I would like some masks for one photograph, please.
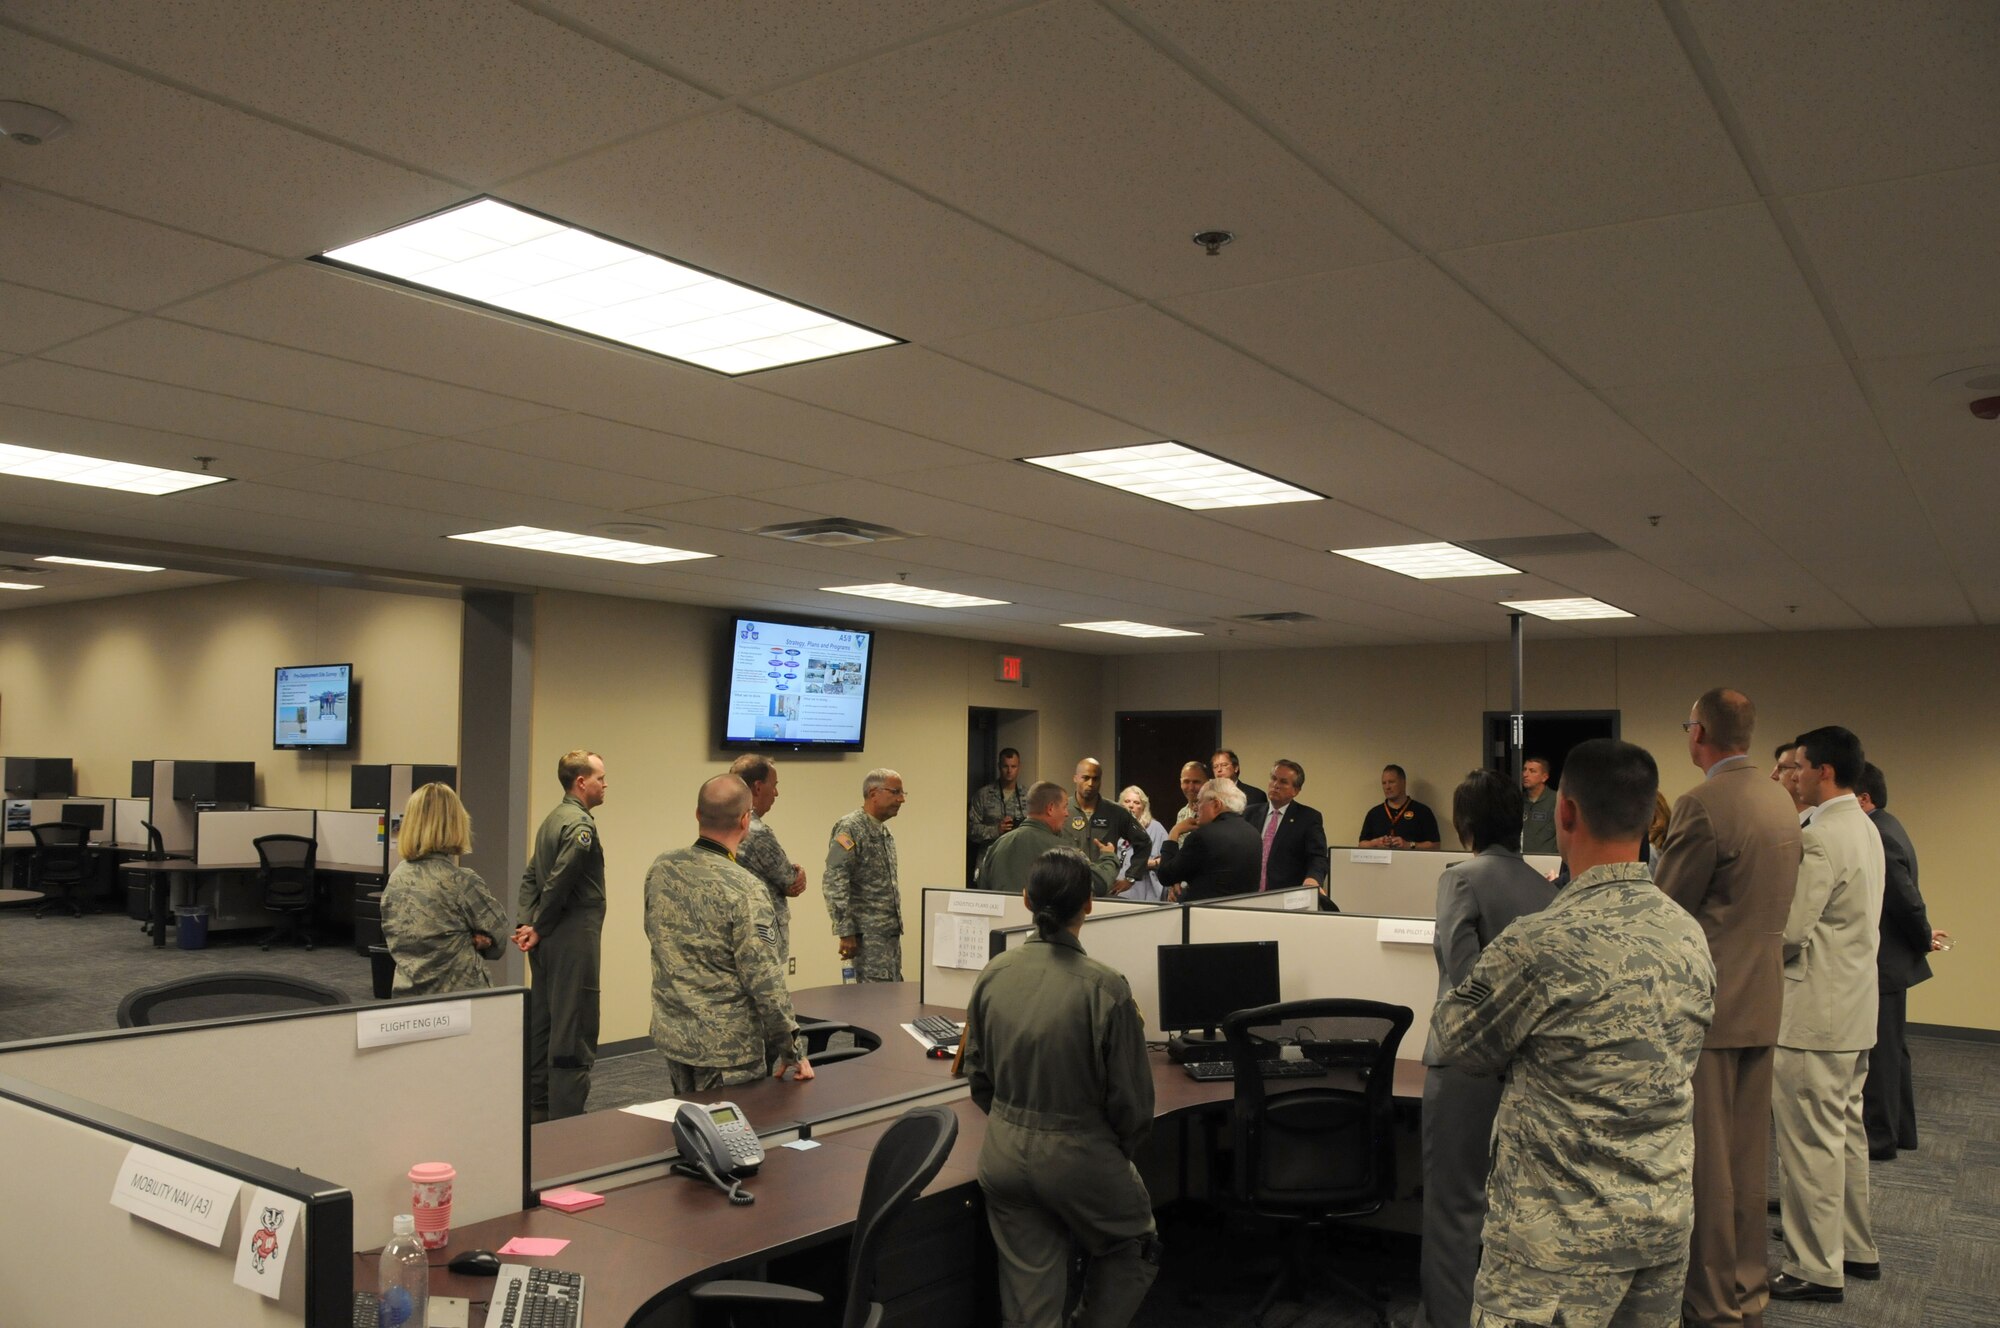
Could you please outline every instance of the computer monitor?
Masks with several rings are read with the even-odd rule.
[[[1280,998],[1279,957],[1277,941],[1253,941],[1159,946],[1158,952],[1159,1014],[1161,1028],[1173,1032],[1218,1029],[1225,1016],[1236,1011],[1276,1003]]]
[[[97,803],[65,802],[61,812],[61,822],[66,825],[81,827],[92,832],[102,831],[104,823],[105,805]]]

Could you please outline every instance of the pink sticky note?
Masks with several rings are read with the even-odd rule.
[[[575,1212],[602,1205],[605,1201],[603,1196],[573,1188],[544,1191],[540,1196],[541,1204],[565,1212]]]
[[[518,1255],[532,1257],[542,1257],[553,1256],[561,1251],[570,1243],[569,1239],[522,1237],[518,1236],[511,1239],[496,1252],[502,1255]]]

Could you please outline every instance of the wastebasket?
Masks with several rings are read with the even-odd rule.
[[[393,956],[385,945],[370,945],[367,952],[371,962],[372,993],[378,999],[388,999],[392,994],[395,971],[395,964]]]
[[[209,920],[207,907],[198,905],[176,909],[177,930],[176,945],[183,950],[197,950],[205,948],[208,936]]]

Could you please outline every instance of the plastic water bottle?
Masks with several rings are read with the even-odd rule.
[[[857,982],[857,975],[855,966],[852,961],[845,961],[841,970],[841,983],[846,984],[853,984]]]
[[[378,1321],[381,1328],[426,1328],[428,1309],[428,1261],[412,1214],[400,1214],[393,1219],[393,1238],[381,1251],[378,1272]]]

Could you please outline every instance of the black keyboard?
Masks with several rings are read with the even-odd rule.
[[[933,1046],[955,1046],[961,1039],[960,1025],[949,1019],[941,1016],[920,1016],[913,1021],[913,1027]]]
[[[582,1320],[584,1278],[578,1273],[542,1267],[510,1264],[503,1265],[496,1277],[485,1328],[578,1328]]]
[[[356,1291],[354,1297],[352,1328],[380,1328],[377,1293],[366,1291]]]
[[[1313,1060],[1262,1059],[1254,1063],[1261,1078],[1312,1078],[1325,1077],[1328,1072],[1326,1067]],[[1198,1081],[1233,1080],[1235,1071],[1234,1061],[1187,1061],[1182,1067],[1190,1077]]]

